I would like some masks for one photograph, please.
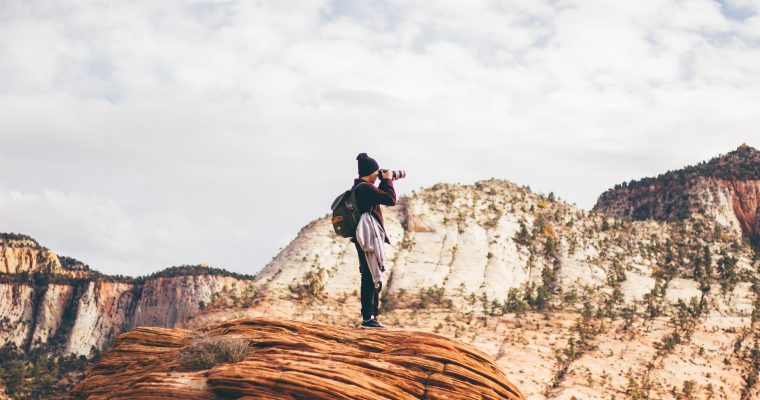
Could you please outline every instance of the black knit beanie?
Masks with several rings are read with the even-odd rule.
[[[360,177],[368,176],[373,173],[379,169],[379,165],[374,159],[370,157],[365,153],[361,153],[357,156],[358,166],[358,172]]]

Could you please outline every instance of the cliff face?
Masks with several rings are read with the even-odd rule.
[[[201,304],[210,304],[215,295],[246,285],[251,281],[230,276],[209,274],[166,276],[158,276],[142,280],[120,282],[97,276],[82,264],[60,257],[28,238],[19,239],[17,234],[12,240],[6,237],[0,241],[0,252],[6,273],[0,275],[0,347],[10,342],[18,348],[29,351],[54,343],[61,348],[64,354],[87,355],[108,345],[114,336],[139,326],[183,327],[201,312]],[[27,273],[37,273],[37,279],[21,278]]]
[[[18,348],[30,350],[47,344],[53,340],[64,345],[65,354],[89,355],[93,348],[99,350],[108,344],[114,336],[138,326],[183,327],[201,312],[199,304],[210,303],[215,293],[221,293],[224,287],[243,286],[247,281],[221,276],[180,276],[176,277],[151,279],[139,284],[102,281],[86,281],[75,284],[50,284],[43,286],[12,283],[0,283],[0,347],[6,343],[14,343]]]
[[[40,304],[36,308],[36,316],[33,316],[34,320],[34,324],[29,326],[29,330],[24,337],[31,338],[31,349],[47,343],[57,334],[59,329],[66,324],[66,321],[72,318],[70,306],[73,302],[73,298],[75,294],[76,288],[70,285],[50,284],[44,290]],[[36,294],[32,299],[39,296]]]
[[[65,257],[60,257],[48,249],[41,246],[33,239],[23,235],[0,233],[0,274],[15,274],[39,272],[45,274],[55,274],[65,276],[81,278],[89,275],[89,271],[87,266],[73,259]]]
[[[2,333],[0,345],[7,343],[13,343],[20,348],[25,345],[30,332],[34,317],[33,291],[31,287],[26,285],[0,284],[0,332]]]
[[[599,199],[593,209],[620,218],[630,218],[636,220],[654,219],[664,221],[682,220],[697,215],[708,217],[734,233],[744,235],[755,246],[760,245],[760,180],[735,181],[704,177],[694,177],[682,183],[671,183],[655,182],[645,186],[632,188],[624,187],[605,192]]]
[[[142,328],[123,335],[117,341],[114,348],[72,392],[73,399],[159,399],[182,398],[203,399],[244,398],[289,399],[358,399],[371,400],[446,399],[519,400],[524,398],[487,355],[469,346],[435,335],[417,332],[395,331],[370,331],[309,323],[258,318],[235,320],[194,331]],[[196,371],[189,370],[181,363],[182,355],[201,335],[205,337],[243,339],[252,349],[241,362],[219,364]]]
[[[134,285],[125,283],[97,281],[88,282],[78,289],[80,294],[76,299],[76,303],[69,303],[68,308],[76,310],[70,329],[60,332],[65,336],[61,339],[66,339],[65,354],[82,354],[89,355],[92,349],[100,350],[116,335],[134,327],[130,322],[129,306],[135,300],[136,294]],[[65,318],[63,322],[69,322]]]
[[[602,194],[593,209],[620,218],[628,217],[637,220],[654,219],[664,221],[672,221],[683,220],[697,215],[707,217],[735,233],[744,235],[755,247],[760,246],[760,152],[747,146],[743,146],[734,151],[705,163],[660,175],[656,178],[649,178],[620,185]]]
[[[49,250],[40,248],[35,242],[25,240],[13,242],[13,246],[7,241],[0,242],[0,273],[17,273],[38,271],[48,273],[57,272],[62,270],[61,265],[56,255]]]
[[[755,247],[760,247],[760,180],[755,180],[751,181],[740,181],[726,182],[732,203],[732,208],[736,219],[744,233]]]
[[[232,291],[248,283],[232,277],[207,275],[188,276],[167,278],[161,277],[148,280],[140,287],[140,297],[133,314],[133,320],[130,325],[137,326],[185,327],[189,325],[192,319],[201,312],[201,304],[210,304],[215,295]]]
[[[73,285],[62,284],[36,285],[9,283],[0,284],[0,295],[5,300],[0,307],[0,319],[3,323],[2,335],[0,335],[0,347],[6,343],[12,343],[20,349],[31,350],[47,345],[53,340],[64,345],[64,354],[89,355],[93,347],[99,350],[110,341],[111,336],[132,328],[128,321],[127,309],[133,296],[133,286],[129,284],[98,281],[92,281]]]

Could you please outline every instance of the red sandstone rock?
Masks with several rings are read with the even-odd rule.
[[[660,175],[656,178],[646,178],[642,180],[621,185],[607,191],[600,196],[593,210],[603,212],[619,218],[628,217],[637,220],[651,219],[671,221],[685,219],[696,214],[701,214],[713,218],[722,225],[730,227],[747,237],[753,245],[760,248],[760,165],[760,151],[743,144],[737,150],[703,163]]]
[[[742,182],[731,182],[728,184],[732,198],[732,204],[735,215],[741,227],[743,232],[750,240],[754,245],[760,245],[760,219],[758,219],[758,213],[760,210],[760,181],[746,181]]]
[[[525,399],[487,355],[469,346],[433,334],[395,330],[366,330],[336,327],[320,324],[256,318],[236,320],[192,331],[180,329],[138,328],[119,337],[114,347],[72,392],[72,399],[215,399],[230,398],[253,399],[358,399],[375,400],[450,399],[507,400]],[[200,330],[211,336],[225,335],[249,340],[255,348],[243,362],[217,365],[208,370],[194,372],[184,371],[177,358]]]

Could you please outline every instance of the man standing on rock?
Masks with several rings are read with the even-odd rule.
[[[386,170],[379,171],[379,164],[365,153],[357,155],[359,178],[354,180],[356,199],[360,216],[369,211],[379,224],[385,236],[383,242],[390,244],[385,231],[382,213],[379,205],[394,206],[396,202],[396,196],[393,184],[393,172]],[[361,310],[363,322],[361,326],[365,328],[383,328],[384,326],[377,321],[379,302],[379,293],[382,287],[382,282],[375,284],[364,251],[355,236],[351,240],[355,245],[359,258],[361,277]],[[381,180],[378,188],[374,184],[380,174]],[[366,182],[370,184],[361,184]]]

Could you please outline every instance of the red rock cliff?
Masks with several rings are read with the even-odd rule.
[[[604,212],[617,217],[627,217],[637,220],[651,219],[672,221],[686,219],[696,215],[702,215],[712,219],[719,224],[747,237],[755,247],[760,246],[760,158],[760,152],[743,144],[736,150],[723,156],[717,157],[710,161],[676,171],[671,171],[654,178],[648,178],[620,185],[602,194],[592,210]]]

